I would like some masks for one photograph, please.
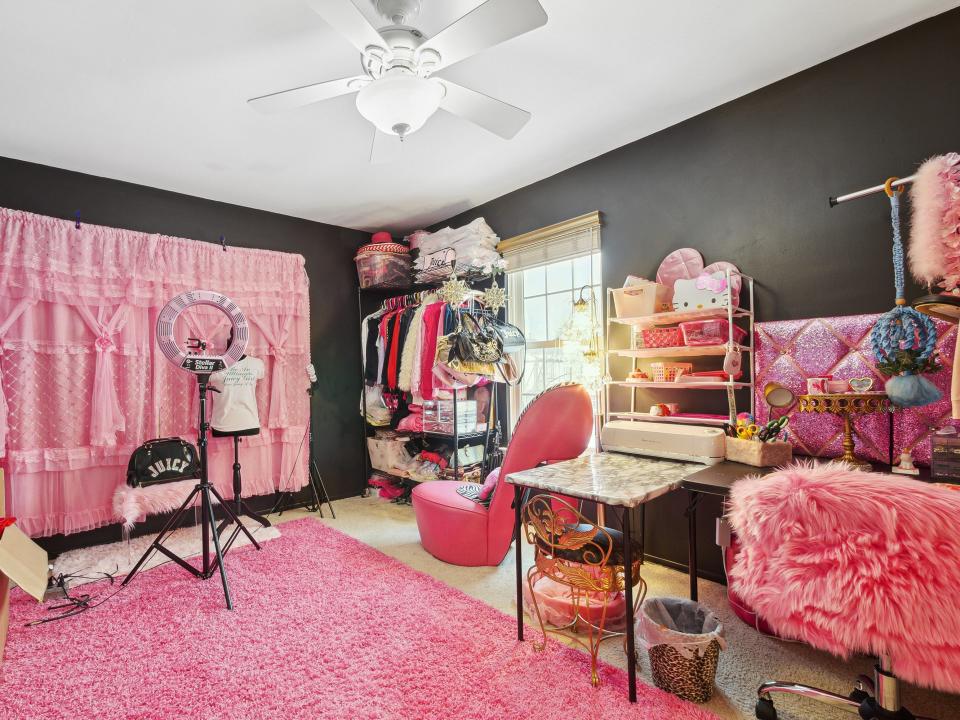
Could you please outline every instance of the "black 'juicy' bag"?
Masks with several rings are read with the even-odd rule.
[[[188,479],[199,478],[199,458],[194,445],[178,437],[150,439],[136,449],[129,460],[127,472],[127,484],[132,487],[137,487]]]

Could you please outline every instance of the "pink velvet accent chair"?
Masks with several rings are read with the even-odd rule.
[[[582,385],[564,384],[547,389],[530,403],[518,421],[497,476],[496,484],[489,507],[457,494],[457,488],[464,483],[456,481],[435,481],[423,483],[413,489],[412,502],[422,543],[425,549],[440,560],[460,566],[498,566],[504,558],[512,541],[514,528],[513,493],[510,487],[505,487],[507,475],[533,468],[543,463],[572,459],[582,454],[588,445],[593,426],[593,416],[590,395]]]

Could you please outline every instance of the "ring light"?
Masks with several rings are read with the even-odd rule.
[[[179,367],[199,375],[206,375],[230,367],[242,357],[248,341],[248,326],[244,314],[234,302],[224,295],[209,290],[195,290],[182,293],[168,302],[160,312],[156,327],[156,335],[159,346],[164,356]],[[176,320],[188,307],[205,305],[217,308],[226,315],[232,325],[233,341],[223,355],[210,355],[195,347],[181,348],[174,335],[174,328]]]

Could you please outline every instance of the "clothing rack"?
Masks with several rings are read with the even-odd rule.
[[[839,204],[874,194],[885,192],[886,188],[886,183],[867,188],[837,197],[829,197],[829,206],[834,207]],[[915,181],[918,175],[914,174],[907,177],[896,179],[891,184],[891,188],[901,188]]]
[[[428,291],[417,291],[404,295],[400,295],[387,298],[383,301],[382,309],[387,310],[391,310],[420,305],[424,295],[428,294]]]
[[[447,440],[452,448],[451,462],[455,479],[460,471],[459,448],[473,442],[482,443],[484,451],[481,463],[481,476],[485,477],[486,473],[494,469],[491,465],[490,441],[494,434],[494,425],[497,417],[496,404],[496,389],[491,389],[490,405],[487,411],[487,422],[485,430],[462,435],[459,430],[458,420],[459,414],[457,393],[453,392],[453,433],[422,431],[414,434],[424,437]],[[397,295],[385,298],[381,304],[381,310],[397,310],[421,305],[426,295],[437,294],[438,287],[432,287],[401,295]],[[372,470],[367,447],[367,439],[375,429],[367,423],[366,391],[361,396],[361,419],[363,430],[362,436],[363,482],[366,483]],[[491,312],[478,301],[484,293],[476,288],[470,288],[468,294],[463,303],[453,309],[472,314],[486,313]],[[360,319],[364,317],[364,305],[363,298],[369,294],[362,288],[358,288],[358,306]],[[396,478],[408,487],[412,481],[408,478]],[[362,384],[366,382],[365,373],[361,370]]]
[[[420,305],[425,296],[431,294],[436,294],[436,289],[422,290],[402,295],[393,296],[385,299],[381,306],[383,310],[393,310]],[[476,299],[483,295],[479,290],[471,289],[468,294],[466,301],[469,301],[471,311],[476,310]],[[486,309],[481,307],[481,310]]]

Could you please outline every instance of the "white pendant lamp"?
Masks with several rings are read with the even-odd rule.
[[[422,78],[408,73],[391,73],[373,81],[362,88],[357,95],[356,104],[359,112],[382,132],[398,136],[402,139],[406,136],[420,129],[439,107],[444,95],[444,88],[438,81]]]

